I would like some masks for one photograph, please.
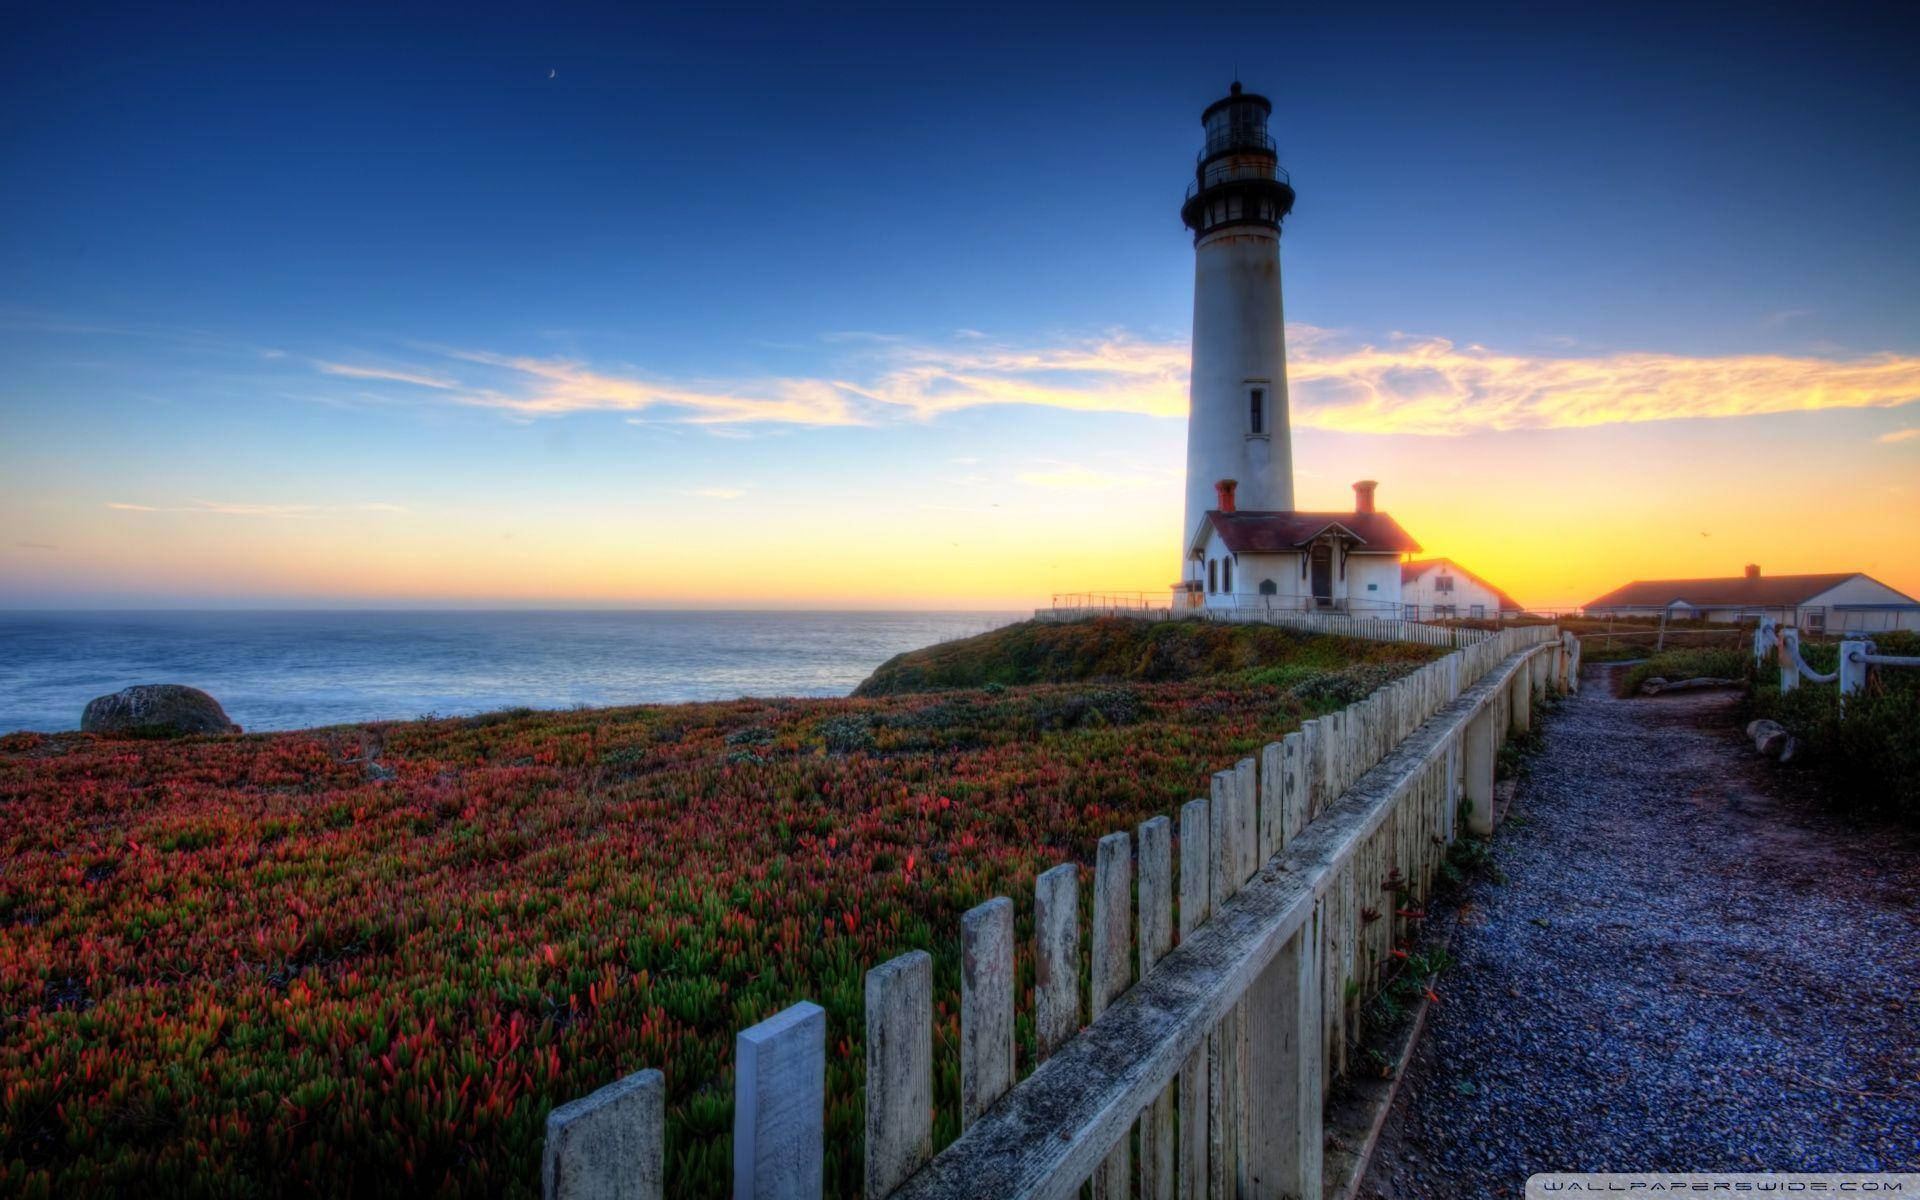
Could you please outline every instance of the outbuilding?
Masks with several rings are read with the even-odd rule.
[[[1810,632],[1877,632],[1920,629],[1920,602],[1860,572],[1764,576],[1759,566],[1749,564],[1741,577],[1634,581],[1583,605],[1586,615],[1663,616],[1669,620],[1705,620],[1719,622],[1753,622],[1766,618]]]
[[[1401,597],[1405,617],[1410,620],[1443,620],[1453,618],[1489,618],[1522,611],[1519,602],[1495,585],[1446,557],[1403,562],[1400,567]]]

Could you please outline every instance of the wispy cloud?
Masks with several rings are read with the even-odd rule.
[[[776,378],[722,388],[649,381],[641,377],[605,373],[572,361],[496,354],[482,351],[446,350],[448,358],[505,371],[509,378],[502,386],[463,391],[458,398],[462,403],[505,410],[525,416],[552,416],[584,411],[652,413],[693,424],[761,422],[813,425],[844,425],[864,423],[852,410],[850,396],[833,381],[802,378]]]
[[[442,390],[451,390],[459,386],[455,381],[421,371],[341,363],[321,360],[313,360],[314,367],[323,373],[348,378],[389,381]]]
[[[1920,358],[1883,354],[1843,360],[1767,355],[1701,357],[1640,353],[1576,357],[1540,357],[1504,354],[1477,346],[1461,347],[1441,338],[1398,338],[1387,345],[1341,349],[1316,345],[1289,365],[1297,423],[1360,432],[1439,434],[1492,430],[1581,427],[1683,418],[1722,418],[1842,408],[1894,407],[1920,398]]]
[[[1920,439],[1920,428],[1909,427],[1883,434],[1876,439],[1879,443],[1891,444]]]
[[[404,506],[389,503],[373,502],[339,505],[238,503],[194,499],[185,504],[161,506],[124,502],[106,502],[105,507],[112,510],[151,513],[176,513],[274,518],[309,518],[334,517],[361,514],[403,514],[411,511]]]
[[[608,411],[651,424],[700,426],[713,433],[740,432],[754,426],[846,426],[930,419],[969,408],[1015,405],[1178,418],[1186,413],[1188,348],[1185,342],[1145,340],[1122,334],[1028,346],[992,342],[971,334],[940,345],[868,333],[834,335],[834,369],[816,376],[775,376],[717,381],[672,380],[569,360],[428,347],[448,364],[445,373],[325,364],[330,373],[420,383],[446,402],[493,409],[525,419]],[[1719,418],[1839,408],[1891,407],[1920,399],[1920,357],[1887,354],[1847,357],[1767,355],[1693,356],[1631,352],[1545,355],[1508,353],[1443,338],[1401,335],[1370,343],[1309,325],[1288,326],[1291,411],[1295,425],[1350,432],[1448,435],[1480,431],[1579,427],[1683,418]]]

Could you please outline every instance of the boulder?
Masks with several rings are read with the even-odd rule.
[[[224,734],[241,732],[214,698],[199,689],[177,684],[135,685],[109,695],[98,697],[88,703],[81,718],[82,732],[152,736],[178,736],[188,734]]]

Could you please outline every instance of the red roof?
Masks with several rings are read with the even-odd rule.
[[[1444,558],[1406,561],[1402,564],[1401,571],[1403,585],[1411,581],[1429,569],[1444,565],[1456,573],[1466,577],[1493,593],[1501,611],[1521,611],[1522,607],[1517,600],[1492,583],[1461,566],[1452,560]]]
[[[1860,575],[1857,571],[1844,573],[1641,581],[1632,582],[1587,603],[1584,608],[1634,607],[1663,608],[1678,600],[1693,606],[1791,606],[1806,603],[1820,594]]]
[[[1229,550],[1235,553],[1277,553],[1298,552],[1324,533],[1344,531],[1356,541],[1354,549],[1364,552],[1402,553],[1419,551],[1419,544],[1386,513],[1271,511],[1239,511],[1228,513],[1210,509],[1206,516]]]

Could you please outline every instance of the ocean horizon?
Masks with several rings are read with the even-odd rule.
[[[845,696],[878,665],[897,653],[998,628],[1030,615],[1012,611],[652,610],[387,610],[203,609],[0,612],[0,730],[75,731],[87,701],[137,683],[180,683],[205,690],[248,732],[440,716],[462,716],[508,708],[556,709],[784,696]]]

